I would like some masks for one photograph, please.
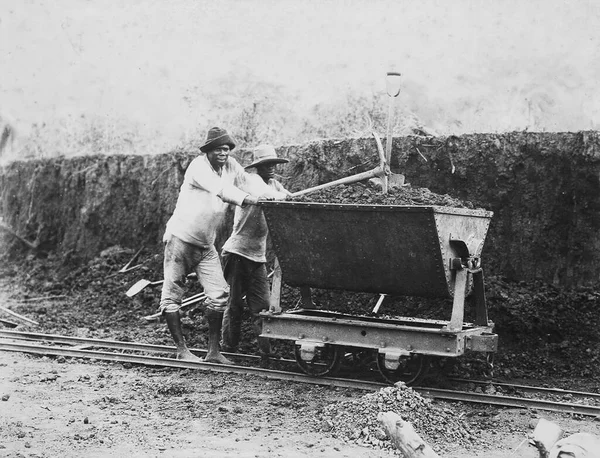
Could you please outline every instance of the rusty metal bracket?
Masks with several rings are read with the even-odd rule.
[[[270,297],[269,302],[269,311],[275,314],[279,314],[282,313],[281,301],[282,279],[282,271],[277,257],[274,261],[273,272],[273,277],[271,287]]]
[[[478,352],[496,352],[498,345],[498,334],[487,334],[485,333],[480,335],[471,335],[466,337],[465,346],[466,349]]]
[[[468,277],[468,271],[464,269],[456,270],[455,286],[454,291],[454,297],[451,318],[448,327],[449,330],[454,332],[462,329],[464,317],[464,303],[466,292]]]
[[[473,291],[475,299],[476,318],[475,321],[477,325],[488,326],[488,318],[483,276],[483,270],[480,266],[480,259],[477,257],[469,257],[468,259],[458,258],[454,258],[450,259],[450,270],[456,271],[455,282],[455,290],[453,308],[451,320],[448,328],[455,331],[460,329],[462,320],[464,317],[464,301],[466,293],[468,281],[468,275],[471,274],[473,281]]]
[[[379,349],[379,353],[384,355],[384,360],[385,368],[389,370],[395,370],[399,367],[400,363],[400,358],[409,356],[410,352],[403,350],[390,351],[383,349]]]
[[[325,345],[320,343],[314,342],[308,342],[300,340],[296,341],[296,345],[300,346],[300,356],[303,361],[309,362],[313,360],[315,356],[317,349],[325,348]]]

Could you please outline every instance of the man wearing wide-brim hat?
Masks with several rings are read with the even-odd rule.
[[[240,340],[241,326],[244,304],[243,295],[246,294],[246,301],[251,313],[254,330],[257,336],[261,333],[261,320],[258,313],[269,308],[269,286],[266,265],[266,256],[268,229],[262,209],[256,205],[249,207],[236,207],[235,211],[233,233],[224,245],[222,255],[225,276],[230,286],[229,302],[223,320],[222,345],[224,351],[236,352]],[[267,185],[283,199],[290,194],[274,176],[277,164],[288,163],[287,159],[278,157],[274,148],[269,145],[261,145],[254,149],[252,163],[245,169],[256,169],[256,181]],[[269,340],[258,337],[259,351],[265,357],[270,354]]]
[[[205,142],[199,149],[204,153],[194,159],[187,168],[174,211],[167,224],[164,239],[165,244],[164,261],[164,278],[160,306],[177,349],[177,359],[198,360],[188,349],[182,331],[179,311],[183,298],[185,278],[191,271],[196,273],[206,295],[206,309],[205,314],[209,327],[208,349],[204,361],[228,364],[229,360],[222,355],[219,344],[223,314],[228,302],[229,287],[223,275],[220,259],[215,247],[216,232],[224,222],[228,204],[244,207],[256,205],[259,198],[268,200],[281,197],[264,183],[258,183],[253,175],[246,172],[236,160],[229,157],[229,152],[235,148],[236,142],[225,129],[214,127],[209,130]]]

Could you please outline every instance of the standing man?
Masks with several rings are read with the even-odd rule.
[[[247,177],[251,177],[235,159],[229,158],[229,154],[236,146],[232,137],[223,129],[215,127],[209,130],[205,142],[199,149],[206,154],[197,157],[190,163],[181,186],[175,210],[168,222],[163,240],[165,244],[164,259],[164,280],[161,297],[160,307],[177,348],[177,358],[187,360],[201,360],[190,352],[186,345],[182,330],[179,310],[182,302],[186,275],[192,272],[196,273],[207,297],[205,314],[209,328],[208,351],[203,361],[226,364],[231,362],[220,353],[219,344],[223,314],[228,302],[229,288],[223,275],[221,263],[214,244],[217,230],[224,221],[228,204],[240,206],[256,205],[259,197],[272,200],[273,196],[263,195],[264,191],[270,192],[268,186],[259,187],[253,186],[254,195],[242,189],[248,189]]]
[[[247,207],[236,207],[235,212],[233,233],[224,245],[222,256],[225,276],[230,286],[229,302],[224,317],[222,338],[223,348],[227,351],[236,351],[240,340],[241,324],[244,305],[243,295],[246,294],[246,300],[252,316],[253,327],[258,336],[261,332],[260,312],[268,309],[270,293],[266,267],[266,253],[268,229],[262,209],[256,205]],[[274,177],[277,164],[288,163],[287,159],[277,157],[275,149],[269,145],[261,145],[254,150],[253,162],[245,168],[256,168],[255,180],[265,184],[276,193],[275,199],[285,199],[290,193]],[[258,337],[259,351],[264,357],[270,353],[269,340]]]

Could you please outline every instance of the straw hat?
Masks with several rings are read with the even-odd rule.
[[[260,165],[267,164],[274,164],[285,163],[290,162],[286,159],[277,157],[277,155],[274,147],[269,145],[260,145],[254,149],[253,154],[253,162],[249,165],[245,167],[247,169],[252,167],[256,167]]]

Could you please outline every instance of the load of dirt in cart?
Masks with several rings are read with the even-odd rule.
[[[390,188],[387,193],[383,193],[379,187],[374,184],[368,182],[348,185],[331,187],[293,198],[290,200],[302,202],[357,204],[386,205],[424,205],[474,209],[474,204],[468,201],[464,201],[446,194],[442,195],[434,193],[427,188],[415,187],[408,185]]]
[[[414,187],[409,184],[389,188],[387,193],[382,192],[381,187],[371,181],[365,181],[347,185],[340,185],[322,189],[308,194],[291,198],[295,202],[344,204],[387,205],[432,206],[472,209],[482,209],[475,206],[472,202],[453,197],[447,194],[437,194],[425,187]],[[435,319],[441,316],[450,316],[452,301],[417,297],[389,297],[385,300],[380,314],[381,318],[391,318],[403,315],[410,315]],[[362,315],[371,310],[376,304],[378,297],[373,294],[313,289],[313,301],[318,308]],[[292,298],[291,303],[298,307],[300,298]]]
[[[326,406],[320,414],[320,429],[343,441],[367,447],[393,450],[395,447],[378,418],[380,412],[395,412],[405,421],[411,423],[417,434],[437,452],[446,451],[449,443],[463,447],[481,446],[477,429],[467,423],[459,413],[450,409],[436,406],[406,385],[399,383],[391,387],[383,388],[377,392],[370,393],[360,398],[336,403]]]

